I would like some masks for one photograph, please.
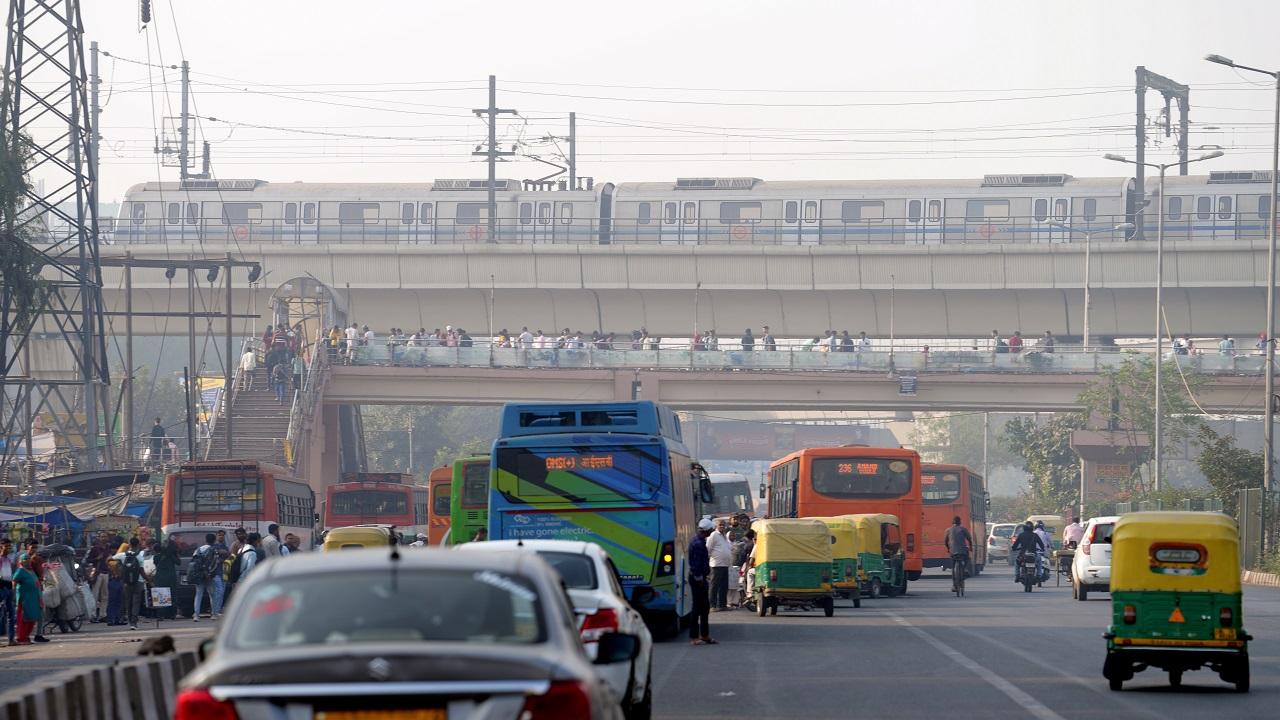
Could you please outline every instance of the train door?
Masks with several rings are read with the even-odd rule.
[[[1213,239],[1236,239],[1236,220],[1235,195],[1217,195],[1214,199]]]
[[[418,241],[422,243],[435,243],[435,221],[434,204],[431,202],[422,202],[418,204],[418,221],[417,225]]]
[[[417,226],[417,204],[413,202],[401,202],[398,223],[399,241],[403,243],[418,243]]]
[[[662,210],[659,234],[659,240],[661,244],[679,244],[681,234],[680,213],[679,202],[671,201],[665,201],[661,203]]]
[[[1072,241],[1071,232],[1063,227],[1067,225],[1071,216],[1071,203],[1070,198],[1062,197],[1053,197],[1050,212],[1050,221],[1048,225],[1049,241],[1053,243],[1066,243]],[[1015,225],[1018,223],[1015,218]]]
[[[302,244],[315,244],[318,240],[318,203],[305,201],[290,201],[284,203],[283,214],[280,233],[284,241]]]
[[[1192,222],[1195,200],[1194,196],[1167,196],[1164,201],[1164,225],[1166,239],[1179,240],[1189,239],[1191,235]]]
[[[821,222],[820,205],[817,200],[802,200],[801,204],[800,231],[800,243],[808,245],[815,245],[821,243]]]
[[[553,242],[555,230],[554,203],[548,200],[540,200],[535,203],[536,220],[533,226],[533,242]]]
[[[909,199],[906,204],[906,213],[904,233],[906,242],[937,244],[942,242],[942,200],[928,199]]]

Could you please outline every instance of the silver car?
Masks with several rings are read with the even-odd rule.
[[[216,637],[202,646],[203,661],[182,683],[174,720],[232,717],[349,720],[377,712],[379,718],[455,719],[620,718],[619,704],[583,649],[571,604],[555,571],[535,553],[474,552],[461,553],[430,549],[393,550],[377,548],[302,554],[264,562],[239,585]],[[636,658],[640,642],[633,635],[609,634],[601,638],[595,663],[623,662]]]

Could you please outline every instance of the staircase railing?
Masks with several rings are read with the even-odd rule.
[[[322,391],[327,375],[330,348],[322,334],[311,346],[312,352],[302,379],[302,386],[295,389],[291,406],[290,419],[284,445],[285,460],[292,467],[296,467],[298,459],[305,450],[306,433],[315,410],[316,403]]]
[[[241,383],[243,373],[239,360],[245,352],[253,349],[254,339],[247,338],[242,341],[239,352],[235,358],[227,358],[226,362],[234,362],[234,368],[230,387],[224,387],[216,411],[211,413],[206,436],[203,440],[203,452],[199,453],[201,458],[207,460],[214,444],[215,432],[218,421],[224,414],[232,412],[234,405],[234,396]],[[230,445],[226,450],[228,455],[232,455]]]

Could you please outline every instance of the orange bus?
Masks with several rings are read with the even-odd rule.
[[[983,477],[963,465],[926,463],[922,468],[921,483],[924,507],[923,537],[923,567],[940,567],[950,572],[950,557],[944,543],[944,534],[957,515],[973,537],[972,573],[979,573],[984,569],[986,558],[986,496]]]
[[[920,457],[914,450],[899,448],[871,448],[864,445],[805,449],[786,456],[771,464],[769,478],[769,511],[771,517],[822,517],[861,513],[886,513],[896,515],[900,520],[906,554],[906,575],[909,580],[918,580],[923,567],[920,542],[923,510]]]
[[[430,506],[428,517],[428,541],[431,546],[442,547],[451,525],[451,499],[452,465],[445,465],[431,469],[428,479]]]

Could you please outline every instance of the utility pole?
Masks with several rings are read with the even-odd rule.
[[[101,110],[99,99],[99,89],[101,82],[99,74],[99,47],[97,41],[90,41],[90,81],[89,85],[90,95],[90,130],[88,148],[88,162],[92,176],[98,178],[99,162],[100,118]]]
[[[497,108],[496,100],[496,76],[490,74],[488,82],[489,104],[488,108],[474,109],[474,114],[487,118],[488,128],[487,150],[481,151],[477,150],[471,154],[486,157],[488,165],[487,210],[488,235],[487,242],[492,243],[497,242],[496,163],[500,157],[513,156],[515,152],[502,152],[497,148],[496,127],[497,116],[501,114],[516,114],[517,110]]]
[[[125,433],[125,455],[124,462],[129,463],[134,460],[134,440],[133,429],[134,425],[133,338],[132,272],[132,252],[126,253],[124,269],[125,277],[125,331],[126,335],[125,356],[125,365],[122,382],[124,383],[124,397],[123,420]],[[157,459],[152,458],[152,463]]]
[[[232,279],[233,261],[232,255],[228,253],[226,258],[225,275],[225,307],[226,313],[225,342],[224,383],[222,394],[222,400],[225,446],[228,459],[235,456],[232,447],[233,438],[232,401],[234,370],[239,360],[239,355],[233,355],[233,303],[232,299],[233,283]]]
[[[569,190],[577,190],[576,153],[576,112],[569,112],[569,134],[568,143],[569,151],[568,156]]]
[[[1180,116],[1178,145],[1179,155],[1179,175],[1188,175],[1188,139],[1189,87],[1139,66],[1135,68],[1136,82],[1135,152],[1136,190],[1141,198],[1139,207],[1135,208],[1135,227],[1133,239],[1140,240],[1144,238],[1143,223],[1137,216],[1142,213],[1146,205],[1145,176],[1146,115],[1145,95],[1148,88],[1161,92],[1165,102],[1166,120],[1165,136],[1171,135],[1172,120],[1169,114],[1172,100],[1178,100]],[[1163,204],[1163,197],[1158,201]]]
[[[195,461],[194,444],[194,425],[192,418],[193,402],[196,395],[192,393],[191,384],[200,374],[196,365],[195,298],[195,266],[190,266],[187,271],[188,287],[188,305],[187,312],[188,320],[189,370],[184,369],[184,377],[187,391],[186,398],[187,410],[188,460]]]
[[[181,65],[181,105],[179,161],[180,179],[185,181],[188,177],[189,161],[189,74],[189,62],[184,60]]]

